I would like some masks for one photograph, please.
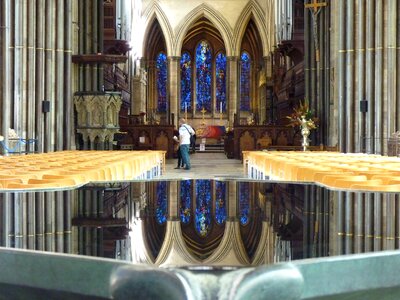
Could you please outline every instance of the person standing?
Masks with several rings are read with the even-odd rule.
[[[182,158],[182,156],[180,150],[180,146],[179,137],[178,139],[179,134],[178,130],[174,130],[174,138],[173,136],[174,144],[174,151],[176,152],[178,160],[177,167],[174,168],[177,169],[184,168],[184,164]]]
[[[182,117],[179,121],[179,134],[180,150],[183,162],[185,166],[184,170],[190,170],[191,166],[190,161],[189,150],[191,143],[190,139],[192,135],[196,134],[195,133],[193,129],[190,125],[186,124],[186,120]]]

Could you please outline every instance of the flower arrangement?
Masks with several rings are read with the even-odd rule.
[[[290,115],[286,117],[290,120],[288,125],[294,127],[298,126],[303,127],[308,127],[309,129],[313,129],[317,128],[318,120],[319,122],[318,118],[314,117],[313,118],[313,113],[311,109],[310,109],[307,101],[305,100],[302,104],[301,100],[300,103],[298,107],[294,108],[294,112]]]

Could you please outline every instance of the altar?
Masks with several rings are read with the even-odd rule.
[[[225,126],[209,125],[207,126],[198,128],[196,131],[196,134],[197,138],[204,138],[215,139],[219,140],[226,134],[226,130]]]

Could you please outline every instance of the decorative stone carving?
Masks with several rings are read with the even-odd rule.
[[[77,113],[77,132],[81,134],[84,142],[84,148],[94,149],[95,144],[108,144],[108,149],[111,148],[115,133],[119,132],[119,113],[122,102],[120,93],[95,93],[91,94],[87,93],[77,93],[74,98],[74,102]],[[107,147],[106,145],[98,146],[103,149]]]

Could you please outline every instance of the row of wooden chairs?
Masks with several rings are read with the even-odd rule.
[[[243,151],[243,158],[244,170],[250,178],[265,180],[267,179],[292,182],[303,182],[316,183],[323,186],[334,189],[365,191],[400,192],[400,158],[358,153],[319,152],[315,151],[311,152],[295,151],[276,151],[272,152],[262,151]]]
[[[141,179],[148,179],[162,174],[165,170],[165,151],[62,151],[48,153],[32,154],[17,156],[0,156],[0,190],[20,190],[43,189],[71,188],[78,187],[90,182],[102,182],[123,181]]]

